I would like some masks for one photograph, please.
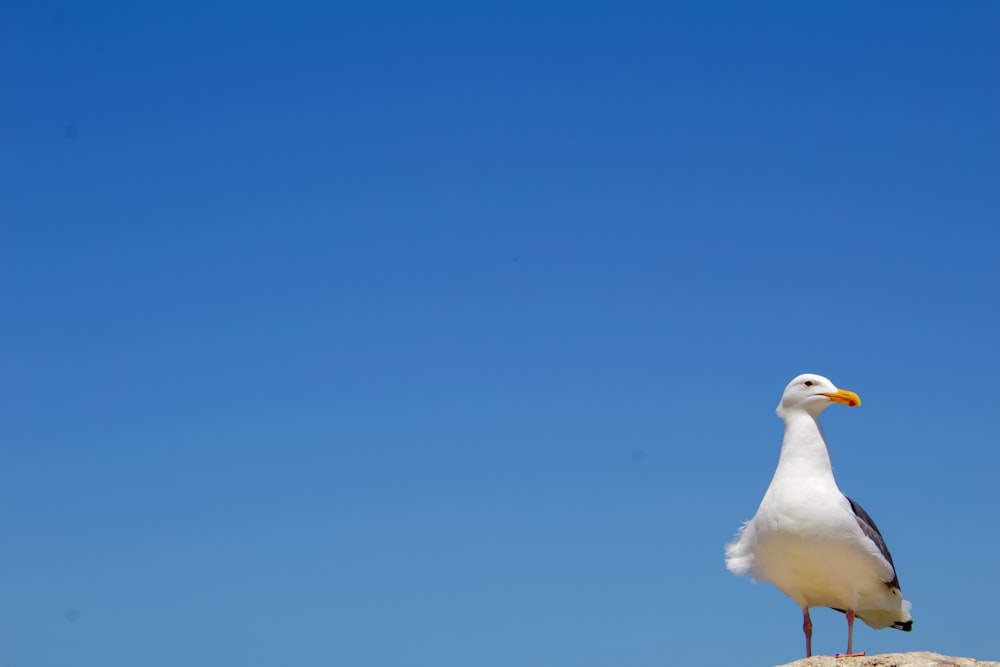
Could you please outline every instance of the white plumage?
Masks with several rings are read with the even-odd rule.
[[[910,603],[902,599],[893,561],[883,539],[870,516],[858,504],[844,495],[837,486],[818,415],[831,404],[860,405],[860,399],[852,392],[838,389],[826,377],[810,374],[797,376],[786,388],[776,412],[786,423],[778,467],[754,517],[741,528],[734,541],[726,547],[726,566],[731,572],[771,582],[802,607],[807,656],[811,655],[811,607],[830,607],[845,613],[848,621],[848,655],[852,654],[853,623],[855,616],[874,628],[894,627],[908,632],[911,628]]]

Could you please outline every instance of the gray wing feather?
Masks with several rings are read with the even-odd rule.
[[[845,496],[849,502],[854,513],[858,524],[867,537],[876,545],[883,556],[889,563],[893,573],[893,580],[890,582],[886,582],[890,587],[898,589],[900,588],[898,579],[892,557],[884,540],[875,523],[868,513],[854,500]]]

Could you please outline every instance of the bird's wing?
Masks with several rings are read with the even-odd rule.
[[[892,557],[884,540],[874,521],[870,516],[857,502],[850,498],[845,496],[849,502],[859,526],[866,536],[877,548],[887,562],[892,572],[893,577],[892,581],[886,582],[889,586],[898,590],[900,588]]]

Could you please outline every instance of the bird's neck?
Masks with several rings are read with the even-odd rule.
[[[800,479],[816,475],[832,477],[832,465],[824,436],[817,417],[807,412],[802,411],[787,415],[785,419],[785,431],[776,475],[785,474],[794,475]]]

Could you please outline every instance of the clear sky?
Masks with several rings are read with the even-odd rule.
[[[858,627],[854,647],[874,652],[928,650],[999,660],[997,607],[1000,280],[1000,6],[993,2],[409,3],[63,3],[55,1],[0,6],[0,330],[3,340],[0,485],[0,664],[42,667],[350,666],[363,667],[769,665],[802,657],[801,611],[775,589],[726,572],[722,547],[754,512],[776,464],[782,425],[773,412],[785,383],[801,372],[821,373],[863,397],[862,408],[832,407],[823,417],[841,487],[873,514],[891,548],[916,621],[912,634]],[[847,626],[839,613],[817,610],[814,649],[823,654],[845,649]]]

